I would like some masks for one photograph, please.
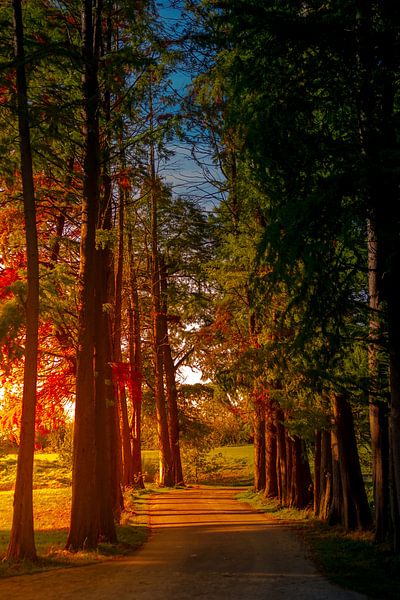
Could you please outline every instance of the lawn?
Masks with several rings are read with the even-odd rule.
[[[14,453],[0,458],[0,577],[63,566],[75,566],[87,564],[130,553],[144,542],[148,535],[146,507],[144,497],[138,496],[134,499],[128,494],[125,500],[125,511],[122,516],[121,524],[117,529],[119,544],[112,546],[108,544],[101,544],[96,552],[80,552],[72,554],[64,550],[69,525],[71,494],[71,477],[70,470],[59,462],[57,454],[36,453],[34,467],[34,512],[36,548],[40,559],[37,564],[11,565],[1,561],[8,544],[12,519],[13,493],[12,489],[15,479],[17,457]]]
[[[182,458],[185,482],[192,483],[247,486],[252,485],[253,481],[254,451],[252,444],[243,446],[230,446],[218,447],[206,452],[200,451],[194,448],[188,449],[182,446]],[[152,450],[144,450],[142,454],[143,462],[143,469],[145,476],[145,481],[154,482],[156,478],[158,469],[158,451]]]
[[[52,486],[52,488],[66,487],[71,485],[71,468],[60,463],[58,454],[54,453],[45,453],[39,452],[35,454],[34,469],[34,489]],[[8,454],[0,458],[0,490],[8,490],[12,489],[15,481],[17,460],[17,454]]]

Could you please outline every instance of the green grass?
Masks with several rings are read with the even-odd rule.
[[[249,503],[260,512],[272,515],[277,520],[306,522],[314,519],[312,511],[308,509],[301,510],[282,507],[277,499],[269,499],[265,498],[262,492],[258,493],[251,489],[240,493],[235,497],[239,500]]]
[[[71,485],[71,472],[70,468],[61,464],[56,453],[40,453],[35,453],[34,468],[34,488],[50,487],[65,487]],[[17,461],[17,454],[8,454],[0,458],[0,490],[8,490],[12,489],[15,481]]]
[[[221,455],[222,458],[221,463],[221,470],[217,475],[217,479],[219,484],[229,485],[248,486],[253,484],[254,476],[253,472],[254,466],[254,450],[253,445],[246,445],[242,446],[227,446],[215,448],[209,452],[210,457]]]
[[[122,516],[121,524],[117,526],[118,544],[100,544],[96,552],[78,552],[73,554],[64,550],[67,538],[70,516],[71,491],[69,470],[59,463],[57,454],[36,453],[35,457],[34,478],[34,506],[35,540],[39,561],[35,563],[23,562],[19,564],[12,564],[2,561],[8,545],[12,519],[13,497],[12,489],[15,479],[17,457],[13,454],[2,457],[0,463],[0,577],[46,570],[51,568],[80,566],[130,554],[144,542],[148,534],[146,496],[134,498],[127,494],[125,500],[125,510]]]
[[[196,458],[190,451],[186,456],[185,449],[183,449],[182,456],[185,481],[188,483],[199,483],[211,485],[219,484],[217,485],[250,486],[253,482],[253,475],[254,453],[252,444],[244,446],[228,446],[215,448],[200,458],[198,470],[193,468],[193,462]],[[145,450],[142,452],[143,466],[143,470],[146,484],[155,481],[158,473],[158,450]]]
[[[305,531],[305,538],[311,546],[316,562],[329,579],[339,585],[359,592],[377,600],[398,600],[400,596],[400,556],[392,554],[386,547],[372,544],[371,535],[358,533],[346,534],[342,529],[332,528],[320,522],[315,522],[312,528]]]
[[[371,532],[362,533],[358,532],[346,533],[343,529],[336,527],[331,527],[314,518],[312,511],[281,508],[276,500],[265,499],[262,494],[247,490],[237,495],[237,499],[249,503],[258,510],[270,515],[275,519],[283,520],[294,525],[296,531],[310,548],[315,562],[328,579],[342,587],[353,590],[366,595],[371,599],[384,600],[398,600],[400,596],[400,556],[392,555],[385,546],[373,545]]]

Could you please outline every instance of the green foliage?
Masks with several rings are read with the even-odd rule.
[[[12,356],[16,359],[21,358],[23,351],[19,338],[21,325],[24,323],[24,312],[22,309],[21,302],[15,297],[0,304],[0,339],[2,349],[7,349],[7,356],[5,357],[0,354],[0,360]]]
[[[191,446],[182,445],[182,459],[184,467],[184,475],[187,482],[199,483],[201,481],[207,481],[218,480],[224,465],[223,458],[221,453],[211,456],[209,456],[207,447]]]
[[[59,462],[61,466],[72,471],[73,457],[73,426],[72,422],[67,421],[66,424],[51,432],[47,438],[47,449],[57,453]]]
[[[237,486],[248,485],[252,483],[253,473],[253,446],[216,447],[207,450],[207,445],[201,446],[188,446],[184,444],[182,450],[182,455],[185,480],[189,482],[202,483],[217,485],[232,485]]]

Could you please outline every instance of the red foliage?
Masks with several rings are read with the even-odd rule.
[[[74,16],[73,15],[69,15],[68,14],[67,19],[68,24],[75,26],[79,25],[78,24]]]
[[[129,363],[119,362],[110,363],[111,365],[113,382],[120,392],[120,393],[124,390],[126,386],[130,389],[130,367]]]
[[[132,180],[131,182],[132,173],[130,169],[122,169],[117,173],[115,174],[115,178],[118,184],[122,189],[129,190],[132,188]]]
[[[0,105],[4,105],[8,102],[9,98],[9,88],[6,86],[0,86]]]
[[[33,34],[33,40],[34,38],[36,42],[42,45],[47,44],[47,41],[42,35],[38,34]]]
[[[0,300],[4,300],[10,297],[12,293],[10,289],[11,284],[15,282],[15,281],[19,279],[16,269],[12,268],[5,268],[0,270]]]
[[[140,402],[142,397],[141,390],[142,377],[141,373],[131,368],[130,363],[119,362],[111,363],[112,373],[114,383],[120,390],[126,387],[128,388],[131,398],[132,404],[135,405]]]
[[[72,397],[73,389],[73,381],[69,367],[40,376],[38,387],[35,420],[35,429],[37,436],[44,437],[61,426],[65,424],[66,416],[64,408],[65,402]],[[8,374],[3,373],[2,380],[5,407],[0,416],[0,429],[13,443],[18,443],[21,425],[22,397],[22,372],[23,366],[21,361],[12,368]]]

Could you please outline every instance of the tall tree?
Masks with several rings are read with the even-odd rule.
[[[181,486],[184,482],[180,449],[179,428],[178,399],[175,368],[169,337],[168,318],[168,278],[167,267],[164,257],[159,256],[160,280],[161,310],[160,318],[162,341],[163,360],[165,376],[167,402],[168,410],[168,427],[173,467],[173,477],[175,485],[176,484]]]
[[[33,466],[35,435],[35,416],[38,346],[39,296],[39,263],[34,189],[27,86],[25,70],[24,35],[21,0],[13,0],[14,30],[17,88],[17,100],[19,135],[26,241],[27,265],[27,291],[25,311],[26,315],[26,329],[24,378],[20,443],[14,499],[13,521],[10,540],[6,555],[7,559],[19,560],[24,559],[36,560],[36,552],[33,527]]]
[[[80,252],[80,298],[76,388],[71,522],[66,547],[75,550],[97,547],[99,532],[99,517],[97,509],[96,464],[96,430],[94,353],[96,323],[93,308],[95,304],[96,274],[95,262],[96,252],[96,229],[99,215],[100,177],[99,109],[100,103],[98,76],[98,69],[100,38],[101,31],[94,25],[101,22],[101,2],[97,3],[92,0],[84,0],[82,7],[82,32],[84,143],[82,218]]]

